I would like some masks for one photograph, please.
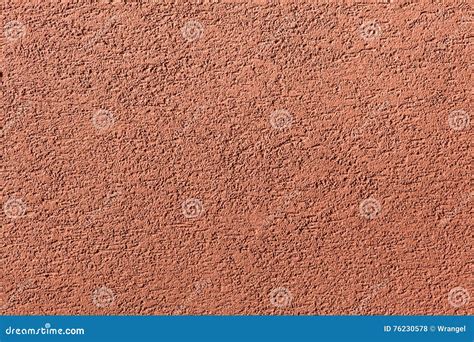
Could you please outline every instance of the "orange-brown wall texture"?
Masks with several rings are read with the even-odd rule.
[[[472,78],[473,11],[469,1],[385,1],[381,2],[317,1],[203,1],[190,2],[50,1],[3,1],[1,9],[1,50],[0,297],[0,314],[317,314],[473,314],[473,275]]]

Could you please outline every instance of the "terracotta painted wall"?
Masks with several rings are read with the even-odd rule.
[[[473,252],[472,101],[473,11],[468,2],[442,1],[432,2],[386,1],[382,3],[330,2],[156,2],[137,3],[113,1],[90,4],[85,2],[3,1],[1,9],[1,94],[0,253],[0,314],[473,314]]]

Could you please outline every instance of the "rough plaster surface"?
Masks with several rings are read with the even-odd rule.
[[[1,159],[0,306],[2,314],[473,314],[472,147],[472,79],[472,9],[467,3],[394,1],[381,4],[338,2],[154,3],[6,2],[1,7]]]

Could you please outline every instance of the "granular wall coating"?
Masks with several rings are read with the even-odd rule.
[[[433,2],[387,1],[380,3],[340,2],[152,2],[73,2],[7,1],[2,4],[0,81],[1,111],[0,314],[219,314],[351,315],[365,314],[473,314],[472,203],[472,9],[467,2]]]

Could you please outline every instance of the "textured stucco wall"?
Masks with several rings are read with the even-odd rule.
[[[2,314],[473,314],[472,147],[472,32],[473,10],[466,2],[423,2],[395,1],[377,5],[338,1],[330,2],[161,3],[80,2],[6,1],[1,7],[1,119],[0,306]]]

